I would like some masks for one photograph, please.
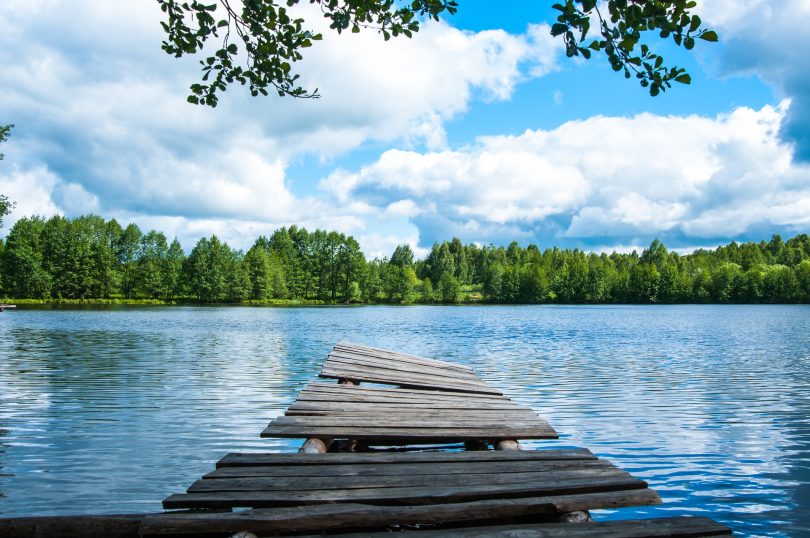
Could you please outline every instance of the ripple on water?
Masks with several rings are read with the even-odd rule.
[[[528,447],[586,446],[649,482],[666,500],[662,507],[599,511],[602,518],[708,514],[734,527],[741,536],[810,535],[810,308],[803,306],[762,306],[582,307],[158,308],[121,308],[101,310],[20,310],[0,317],[0,515],[156,511],[166,494],[184,489],[229,451],[294,451],[299,442],[258,438],[258,433],[288,406],[336,342],[346,340],[469,364],[491,383],[544,415],[561,434],[560,441],[527,442]]]

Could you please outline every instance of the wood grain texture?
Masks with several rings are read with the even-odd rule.
[[[443,524],[461,522],[470,522],[507,517],[520,517],[556,513],[564,510],[590,508],[611,508],[660,504],[660,498],[650,489],[597,493],[550,497],[534,497],[515,499],[500,499],[470,502],[419,506],[380,506],[350,503],[315,505],[290,508],[256,509],[248,511],[223,514],[192,513],[186,514],[160,514],[145,518],[140,530],[144,535],[155,534],[192,534],[198,532],[233,532],[245,530],[258,534],[282,531],[327,531],[345,528],[372,527],[409,524]]]
[[[590,450],[582,448],[569,449],[520,451],[512,452],[448,452],[434,451],[403,453],[377,452],[367,453],[338,453],[316,454],[271,453],[230,453],[217,462],[217,467],[250,466],[293,466],[297,465],[314,466],[343,465],[347,464],[358,465],[421,463],[435,462],[440,463],[469,462],[526,461],[593,460],[598,459]]]

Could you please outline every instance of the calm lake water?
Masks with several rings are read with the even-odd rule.
[[[810,307],[805,306],[415,307],[279,308],[138,308],[46,310],[19,309],[0,314],[0,515],[159,512],[163,497],[184,489],[229,451],[294,451],[300,443],[258,438],[259,432],[292,401],[336,342],[345,340],[470,364],[489,382],[539,412],[561,433],[561,440],[525,444],[531,447],[585,446],[650,482],[666,502],[660,507],[599,512],[601,518],[706,514],[732,526],[742,536],[810,536]]]

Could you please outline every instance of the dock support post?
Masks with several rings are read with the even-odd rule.
[[[331,443],[331,439],[308,438],[299,449],[298,452],[301,453],[318,454],[327,452],[329,444]]]
[[[305,453],[318,454],[327,453],[330,447],[333,443],[332,439],[328,438],[308,438],[298,450],[299,453]],[[356,381],[349,379],[341,379],[337,382],[342,385],[359,385]],[[353,449],[353,441],[349,440],[352,445]],[[352,450],[344,450],[347,451],[354,451]]]
[[[513,450],[521,450],[520,443],[516,440],[501,440],[495,444],[495,450],[500,450],[504,451]]]

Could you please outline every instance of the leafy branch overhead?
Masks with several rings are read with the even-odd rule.
[[[11,212],[15,206],[15,202],[9,200],[7,196],[0,194],[0,226],[2,228],[3,218]],[[14,125],[0,125],[0,143],[7,141],[9,135]],[[4,156],[1,152],[0,155],[0,160],[3,160]]]
[[[650,95],[655,96],[671,87],[672,81],[689,85],[691,78],[684,68],[666,66],[663,57],[652,52],[649,45],[641,42],[643,32],[657,32],[659,37],[665,40],[671,38],[675,44],[689,50],[693,49],[697,39],[715,43],[718,39],[716,31],[703,28],[700,16],[689,11],[697,6],[697,2],[685,0],[610,0],[601,6],[596,0],[567,0],[564,4],[558,3],[551,6],[560,13],[551,29],[552,36],[563,36],[567,57],[582,56],[589,60],[594,52],[603,52],[615,71],[623,72],[626,78],[637,77],[642,87],[649,87]],[[592,23],[598,23],[598,37],[588,40]]]
[[[310,98],[318,97],[318,89],[310,91],[304,88],[293,64],[303,59],[303,51],[323,36],[306,28],[304,19],[291,13],[297,4],[307,2],[318,6],[334,31],[355,33],[366,27],[380,32],[385,40],[402,35],[412,37],[424,20],[439,20],[440,15],[457,13],[458,3],[454,0],[415,0],[408,2],[389,0],[234,0],[211,0],[207,3],[197,1],[157,0],[164,14],[161,23],[166,34],[162,49],[175,57],[201,54],[202,81],[191,85],[188,102],[216,107],[219,94],[235,83],[246,85],[253,96],[274,91],[283,96]],[[671,86],[672,81],[688,84],[691,79],[684,69],[666,66],[662,57],[653,53],[648,45],[641,42],[644,32],[657,32],[662,39],[671,38],[678,45],[692,50],[696,40],[717,41],[717,33],[701,27],[700,17],[690,12],[697,2],[684,0],[608,0],[599,4],[594,0],[566,0],[553,6],[560,14],[552,28],[552,35],[563,37],[568,57],[582,56],[588,60],[594,51],[604,53],[615,70],[623,72],[629,78],[634,75],[655,95]],[[595,22],[598,26],[598,37],[587,43],[591,27]]]

